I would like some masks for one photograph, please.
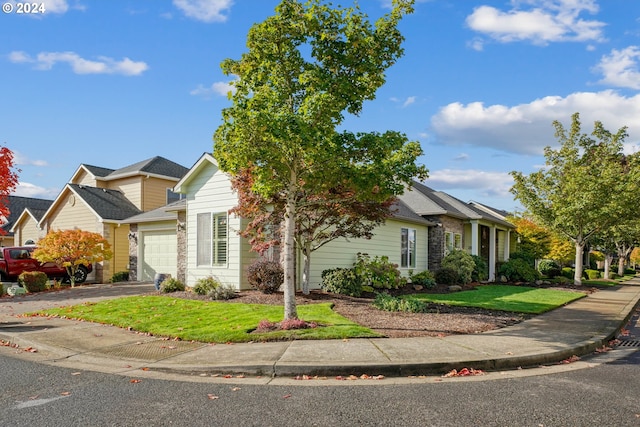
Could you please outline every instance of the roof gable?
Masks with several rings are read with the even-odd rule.
[[[186,188],[191,181],[198,176],[198,174],[204,170],[207,166],[212,165],[218,168],[217,162],[213,156],[209,153],[204,153],[189,170],[179,181],[174,188],[174,191],[180,193],[186,193]]]
[[[119,191],[108,189],[72,184],[68,184],[68,186],[74,194],[78,196],[100,219],[107,221],[119,221],[140,213],[142,212]]]
[[[29,209],[31,215],[39,221],[39,220],[53,202],[52,200],[15,196],[8,196],[7,201],[7,206],[10,212],[6,223],[2,224],[2,228],[10,233],[13,228],[22,215],[25,209]]]

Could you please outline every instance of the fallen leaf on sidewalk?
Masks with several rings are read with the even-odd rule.
[[[284,395],[283,398],[286,399],[291,398],[292,395],[290,394],[286,394],[288,395]]]
[[[215,400],[219,399],[219,396],[211,394],[208,394],[207,396],[209,400]]]
[[[137,379],[132,379],[131,378],[130,383],[137,384],[135,383],[139,383],[143,380]]]

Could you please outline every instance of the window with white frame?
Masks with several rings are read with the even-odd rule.
[[[401,228],[401,260],[400,267],[405,268],[415,268],[416,262],[416,229]]]
[[[197,265],[225,265],[227,262],[227,250],[228,244],[227,240],[228,232],[228,222],[226,213],[219,213],[215,214],[209,213],[199,213],[197,216],[197,234],[196,253]]]
[[[168,188],[167,187],[166,202],[168,204],[169,204],[177,201],[186,198],[186,195],[184,194],[173,192],[172,189]]]
[[[462,250],[462,235],[459,233],[449,232],[445,232],[445,254],[447,254],[454,250]]]

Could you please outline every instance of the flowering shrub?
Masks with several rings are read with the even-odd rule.
[[[390,262],[387,256],[377,257],[371,258],[368,254],[358,253],[356,262],[354,266],[355,273],[359,280],[361,285],[367,285],[377,289],[397,289],[407,283],[398,269],[398,265]]]

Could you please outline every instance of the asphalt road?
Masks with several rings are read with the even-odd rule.
[[[83,371],[76,371],[34,363],[7,355],[8,351],[0,351],[0,424],[8,426],[260,426],[590,426],[640,426],[640,356],[638,352],[605,364],[597,364],[598,359],[582,362],[586,367],[574,371],[554,373],[537,370],[540,375],[498,379],[500,374],[470,380],[407,379],[403,382],[362,382],[310,381],[306,384],[289,380],[276,385],[261,385],[218,379],[212,382],[141,379]],[[602,357],[612,358],[610,353]]]

